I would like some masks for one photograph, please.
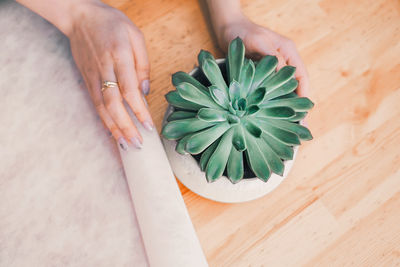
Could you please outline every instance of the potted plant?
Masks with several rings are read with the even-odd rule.
[[[295,67],[286,66],[277,71],[278,59],[274,56],[266,56],[256,63],[245,57],[245,48],[241,39],[237,38],[230,43],[227,58],[216,60],[209,52],[202,50],[198,55],[199,66],[190,73],[178,72],[172,76],[172,82],[176,89],[165,96],[169,104],[164,120],[162,132],[164,145],[172,167],[179,180],[191,190],[207,198],[224,202],[241,202],[257,198],[274,189],[287,175],[301,140],[311,140],[312,136],[309,130],[300,123],[314,105],[308,98],[300,97],[295,93],[298,83],[294,77]]]

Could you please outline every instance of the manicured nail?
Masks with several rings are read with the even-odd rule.
[[[118,140],[119,145],[123,150],[127,151],[128,149],[128,145],[125,139],[126,138],[120,137]]]
[[[144,95],[142,93],[142,98],[147,108],[149,107],[146,99]]]
[[[152,124],[148,122],[144,122],[143,125],[146,130],[151,131],[153,130],[153,125]]]
[[[150,91],[150,85],[149,80],[143,80],[141,84],[141,88],[144,95],[148,95]]]
[[[131,142],[134,147],[138,149],[141,149],[142,148],[142,144],[138,138],[135,137],[131,139]]]

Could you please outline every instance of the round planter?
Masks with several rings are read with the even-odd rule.
[[[267,182],[265,182],[256,177],[243,179],[235,184],[231,183],[229,179],[224,176],[213,182],[208,183],[204,172],[200,170],[199,163],[190,154],[182,155],[175,151],[176,141],[169,140],[162,138],[163,144],[173,171],[179,181],[192,191],[197,194],[205,198],[220,202],[229,203],[236,203],[254,200],[267,194],[276,188],[287,176],[291,169],[297,153],[298,147],[294,147],[294,153],[293,160],[288,161],[284,161],[285,169],[283,176],[272,173],[271,176]],[[173,106],[168,106],[163,119],[162,125],[166,125],[166,119],[173,111]],[[195,76],[200,71],[197,67],[188,74]],[[217,63],[220,65],[224,63],[226,59],[217,59]]]

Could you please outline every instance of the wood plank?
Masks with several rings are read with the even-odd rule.
[[[276,191],[261,199],[247,203],[233,205],[217,203],[201,198],[180,184],[185,201],[205,252],[211,266],[297,266],[305,264],[309,266],[400,266],[400,231],[399,226],[400,182],[400,63],[400,2],[393,0],[331,0],[281,1],[243,0],[242,4],[245,14],[255,21],[293,39],[296,43],[309,71],[312,85],[311,96],[316,105],[308,118],[308,123],[314,135],[314,141],[304,143],[289,177]],[[125,12],[142,30],[146,37],[151,64],[151,81],[152,93],[147,100],[159,131],[166,104],[163,95],[172,89],[170,81],[171,74],[180,70],[189,71],[195,66],[197,54],[200,49],[206,49],[220,57],[224,56],[216,46],[200,7],[200,3],[194,0],[148,1],[108,0],[107,2]]]

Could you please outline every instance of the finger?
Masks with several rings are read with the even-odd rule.
[[[147,52],[145,41],[143,34],[139,31],[133,31],[130,36],[133,52],[135,63],[137,78],[140,88],[144,95],[148,95],[150,92],[150,65]]]
[[[124,135],[127,140],[137,148],[140,148],[142,145],[142,137],[133,123],[130,117],[123,104],[122,97],[120,91],[118,87],[112,87],[104,90],[103,93],[104,103],[107,110],[113,120],[117,125]],[[107,65],[102,72],[102,81],[117,81],[113,70],[112,65],[107,64]]]
[[[296,67],[296,71],[295,76],[298,81],[299,81],[299,85],[297,91],[298,95],[302,96],[306,96],[305,97],[309,95],[309,77],[305,66],[294,44],[295,43],[289,42],[290,43],[286,45],[281,48],[281,51],[287,61],[288,64]]]
[[[96,109],[104,125],[111,133],[122,149],[127,150],[128,146],[126,141],[122,133],[111,117],[108,113],[104,105],[103,98],[100,90],[101,84],[99,75],[95,72],[92,73],[82,72],[85,82]]]
[[[139,90],[138,85],[138,79],[136,75],[135,69],[135,65],[131,55],[123,55],[125,56],[120,55],[118,60],[115,61],[115,69],[118,79],[122,95],[134,113],[137,118],[147,130],[151,131],[154,127],[152,119],[150,114],[144,101],[142,94]]]
[[[262,36],[264,37],[259,38],[251,45],[251,49],[253,53],[258,53],[263,56],[268,55],[272,55],[277,57],[278,61],[277,70],[281,69],[282,67],[286,65],[286,61],[282,54],[269,44],[268,40],[266,40],[266,37]]]
[[[275,55],[278,59],[277,71],[278,71],[283,67],[287,65],[286,62],[285,58],[284,57],[279,51],[279,49]]]
[[[128,148],[128,144],[121,131],[112,118],[105,107],[104,104],[102,104],[98,106],[97,105],[96,109],[102,121],[106,128],[108,128],[119,145],[122,149],[127,150]]]

